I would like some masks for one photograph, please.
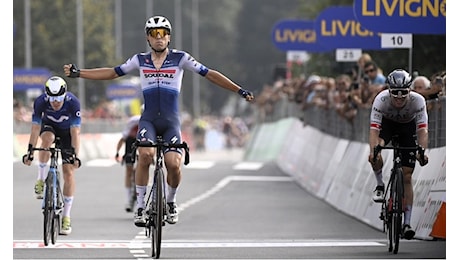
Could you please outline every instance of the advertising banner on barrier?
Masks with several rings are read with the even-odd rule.
[[[326,48],[334,49],[341,48],[358,48],[368,50],[377,50],[382,49],[380,36],[377,32],[371,31],[363,27],[356,19],[354,15],[352,6],[333,6],[325,9],[319,14],[315,21],[315,30],[317,34],[317,43]]]
[[[355,0],[353,6],[355,17],[363,27],[369,30],[384,33],[401,33],[424,34],[437,34],[439,35],[446,34],[446,0],[426,0],[422,1],[404,0],[391,1],[389,0]]]

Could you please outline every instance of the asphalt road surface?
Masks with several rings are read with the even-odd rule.
[[[401,240],[399,254],[388,253],[386,242],[386,234],[341,212],[310,194],[272,163],[248,162],[242,161],[242,151],[202,153],[191,154],[191,164],[183,167],[183,180],[178,192],[179,220],[177,224],[164,226],[161,259],[446,259],[446,241]],[[133,213],[124,212],[125,194],[123,186],[123,167],[111,160],[93,160],[84,163],[76,172],[77,189],[72,210],[72,233],[67,236],[59,236],[56,244],[45,247],[43,243],[43,216],[41,212],[41,201],[34,198],[33,190],[38,166],[27,167],[19,162],[13,162],[13,259],[150,259],[150,239],[146,237],[144,229],[133,225]]]

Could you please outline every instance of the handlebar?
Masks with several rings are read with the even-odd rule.
[[[31,149],[34,151],[49,151],[51,153],[60,152],[61,150],[61,149],[56,147],[44,148],[35,148],[35,147]]]
[[[425,157],[424,158],[425,149],[419,145],[415,147],[403,147],[385,146],[378,145],[374,147],[374,151],[373,152],[374,154],[373,161],[375,164],[378,153],[379,154],[381,150],[385,149],[396,150],[417,150],[418,153],[422,161],[420,162],[422,166],[426,164]]]
[[[40,148],[42,147],[33,147],[32,150],[35,151],[48,151],[52,154],[54,154],[60,152],[61,152],[61,154],[65,152],[69,152],[73,153],[75,151],[72,149],[62,149],[58,147]],[[78,168],[81,167],[81,160],[77,157],[76,157],[74,153],[73,159],[71,159],[70,163],[73,164],[74,164],[74,160],[78,162]],[[24,155],[23,157],[23,161],[24,161],[24,157],[28,155]]]
[[[162,142],[153,143],[149,141],[143,141],[135,140],[137,141],[132,144],[132,156],[135,155],[137,147],[143,147],[158,148],[162,149],[163,148],[181,148],[185,150],[185,157],[184,164],[188,166],[190,159],[189,151],[189,147],[187,143],[183,142],[179,144],[174,143]]]

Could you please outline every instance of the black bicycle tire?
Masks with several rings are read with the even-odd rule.
[[[51,242],[54,246],[57,240],[57,237],[59,233],[60,228],[59,222],[60,224],[60,218],[59,214],[57,214],[53,211],[55,213],[51,214],[53,215],[53,218],[51,230],[52,235],[51,236]]]
[[[43,233],[44,245],[48,247],[51,237],[51,231],[53,214],[52,203],[52,191],[47,179],[47,183],[45,185],[44,207],[43,210],[44,219],[43,226]]]
[[[146,237],[150,238],[153,234],[153,229],[154,221],[153,223],[154,217],[155,212],[154,214],[153,195],[152,197],[153,190],[153,186],[150,190],[148,200],[146,206],[147,217],[146,221],[145,232]]]
[[[165,212],[164,211],[165,204],[164,203],[164,176],[163,169],[159,168],[155,174],[156,178],[156,186],[155,207],[156,215],[154,221],[154,232],[152,238],[152,257],[158,259],[160,256],[161,250],[162,234],[162,230]]]
[[[395,197],[394,208],[395,212],[394,217],[394,236],[395,244],[393,252],[395,254],[397,254],[399,250],[399,244],[402,233],[401,229],[402,227],[402,223],[403,201],[403,178],[402,169],[400,168],[396,168],[395,177],[394,184],[395,182],[395,190],[394,199]]]
[[[60,207],[60,200],[61,202],[60,194],[61,194],[59,178],[59,174],[60,173],[56,172],[56,181],[55,183],[56,187],[53,191],[52,210],[53,214],[53,218],[51,230],[52,235],[51,236],[51,243],[54,245],[56,243],[60,230],[60,215],[58,212],[58,207]]]
[[[392,199],[391,195],[390,196],[387,209],[387,216],[386,214],[387,222],[387,231],[388,247],[388,251],[391,252],[393,251],[393,216],[393,206]],[[390,193],[391,194],[391,190]]]

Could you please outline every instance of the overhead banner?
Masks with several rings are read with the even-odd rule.
[[[353,6],[355,17],[366,29],[383,33],[401,33],[424,34],[446,34],[446,0],[359,0],[355,0]]]
[[[21,68],[14,68],[13,73],[13,91],[23,91],[31,89],[39,89],[43,90],[45,83],[51,75],[50,71],[45,68],[33,68],[29,69]]]
[[[288,19],[280,21],[273,27],[272,34],[272,40],[275,46],[279,49],[285,51],[305,51],[313,53],[318,52],[325,52],[333,50],[326,48],[317,43],[317,35],[315,31],[314,25],[314,21],[304,20]]]
[[[381,40],[379,34],[376,32],[371,31],[363,27],[355,18],[353,10],[353,6],[333,6],[325,9],[319,14],[315,21],[315,30],[317,34],[317,43],[326,48],[332,49],[343,48],[356,48],[368,50],[376,50],[381,49]]]

